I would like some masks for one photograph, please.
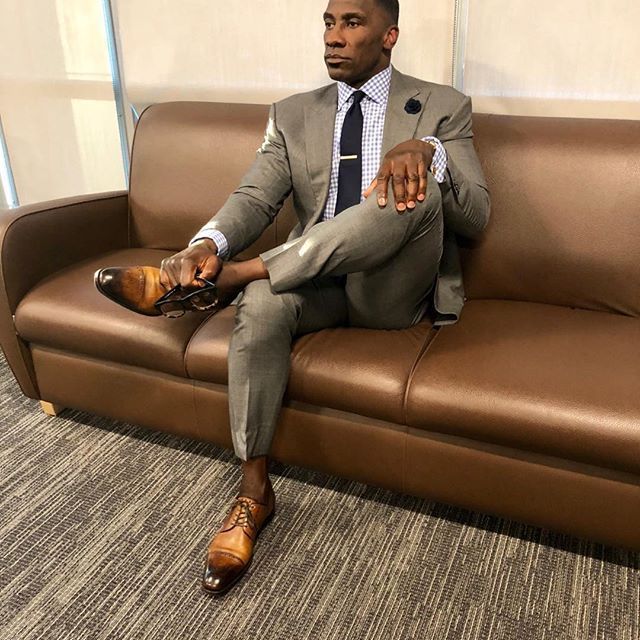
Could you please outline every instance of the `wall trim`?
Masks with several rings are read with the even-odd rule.
[[[452,86],[458,90],[464,93],[464,73],[468,28],[469,0],[455,0],[453,36],[452,73]]]
[[[131,130],[127,119],[128,113],[127,103],[122,78],[122,72],[117,35],[112,4],[111,0],[102,0],[102,5],[106,34],[107,47],[117,114],[121,148],[122,158],[126,183],[129,183],[130,166]]]
[[[2,197],[2,206],[10,208],[14,208],[19,206],[19,200],[12,171],[9,153],[3,128],[1,117],[0,118],[0,190]]]

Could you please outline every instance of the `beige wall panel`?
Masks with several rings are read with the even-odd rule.
[[[0,106],[10,159],[20,204],[25,204],[74,195],[122,189],[125,183],[115,105],[112,94],[96,99],[94,90],[88,97],[79,98],[83,91],[65,92],[59,89],[40,85],[28,86],[24,84],[0,100]],[[112,91],[109,85],[105,92]]]
[[[125,183],[120,147],[117,117],[112,86],[101,5],[93,0],[0,0],[0,90],[0,111],[20,204],[25,204],[60,197],[123,188]]]
[[[474,97],[475,110],[528,115],[547,115],[638,118],[640,94],[640,6],[639,0],[537,0],[534,4],[528,0],[469,0],[469,24],[466,53],[464,91]]]
[[[323,0],[227,0],[184,0],[178,3],[173,0],[114,0],[121,47],[127,95],[130,101],[137,104],[176,99],[269,103],[297,92],[313,89],[330,82],[323,61],[323,13],[327,3]],[[401,36],[393,58],[394,65],[404,72],[441,83],[450,83],[451,69],[454,0],[403,0],[400,21]]]

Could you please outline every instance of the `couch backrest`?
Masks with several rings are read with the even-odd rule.
[[[268,106],[201,102],[174,102],[152,105],[142,113],[137,126],[133,145],[130,186],[130,216],[131,242],[133,246],[178,250],[183,249],[195,232],[212,217],[236,187],[253,160],[263,138],[268,116]],[[287,201],[276,222],[241,257],[253,256],[285,239],[294,217],[291,202]],[[277,239],[279,226],[282,240]]]
[[[640,316],[640,121],[622,121],[475,115],[473,125],[476,146],[489,184],[492,206],[491,220],[479,241],[463,243],[468,247],[462,250],[466,297],[524,300]]]

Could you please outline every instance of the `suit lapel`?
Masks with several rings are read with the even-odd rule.
[[[334,128],[337,105],[337,84],[328,87],[318,100],[305,106],[305,138],[307,169],[314,193],[316,201],[315,213],[314,218],[318,217],[317,213],[322,210],[329,188],[333,149]]]
[[[430,90],[418,86],[412,82],[410,78],[393,68],[389,94],[389,99],[386,112],[380,163],[390,149],[402,142],[414,138],[430,95]],[[410,98],[414,98],[422,103],[422,110],[416,114],[410,114],[405,111],[405,105]]]

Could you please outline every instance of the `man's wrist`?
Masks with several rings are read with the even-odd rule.
[[[448,167],[448,160],[446,151],[441,141],[436,136],[429,136],[422,138],[422,142],[429,144],[432,148],[434,152],[431,161],[430,170],[438,183],[444,182],[446,178],[445,174]]]
[[[200,238],[192,244],[203,244],[211,251],[218,256],[219,250],[217,244],[210,238]]]
[[[420,141],[424,144],[429,146],[433,152],[435,155],[435,153],[437,149],[438,148],[437,143],[432,140],[428,139],[430,140],[422,140]]]
[[[425,148],[427,154],[429,154],[428,159],[428,166],[431,167],[435,154],[438,148],[436,143],[430,140],[421,140],[421,141]]]
[[[207,249],[212,251],[222,259],[226,259],[229,253],[229,246],[226,237],[218,229],[204,227],[193,237],[189,243],[191,245],[202,240],[210,240],[214,245],[206,244]]]

